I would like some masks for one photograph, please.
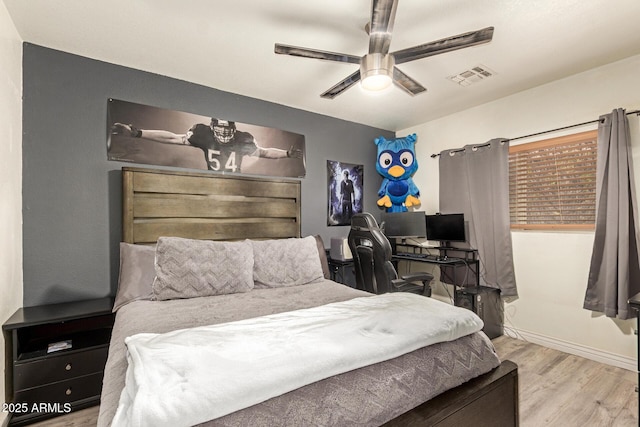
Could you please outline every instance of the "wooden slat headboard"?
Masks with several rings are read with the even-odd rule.
[[[162,236],[169,236],[213,240],[229,240],[300,237],[301,181],[221,175],[139,168],[123,167],[122,172],[123,198],[123,241],[129,243],[152,243]]]

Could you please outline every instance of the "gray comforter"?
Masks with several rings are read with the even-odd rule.
[[[483,333],[476,333],[451,342],[440,343],[420,349],[388,361],[368,366],[323,380],[207,423],[218,426],[335,425],[379,425],[447,390],[457,386],[497,366],[499,361],[491,343]],[[307,285],[270,289],[256,289],[246,293],[167,301],[135,301],[118,310],[105,372],[98,427],[109,426],[115,413],[127,370],[125,337],[142,332],[160,333],[196,326],[226,322],[326,304],[369,294],[329,281]]]

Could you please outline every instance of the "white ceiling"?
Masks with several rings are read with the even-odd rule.
[[[218,89],[390,130],[399,130],[640,53],[640,0],[399,0],[391,46],[392,52],[450,36],[491,26],[496,28],[490,43],[399,65],[400,69],[426,87],[428,91],[412,97],[395,87],[381,94],[370,95],[355,86],[333,100],[321,99],[320,94],[356,70],[357,65],[294,57],[274,54],[274,42],[360,56],[368,50],[368,37],[363,27],[369,20],[371,0],[246,0],[224,1],[199,0],[3,0],[23,41],[109,62],[172,77]],[[461,87],[446,78],[481,64],[497,74],[471,86]]]

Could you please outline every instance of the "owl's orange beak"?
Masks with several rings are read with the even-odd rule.
[[[405,169],[400,166],[396,165],[394,166],[392,166],[388,171],[388,173],[392,176],[396,178],[401,176],[404,174],[405,170]]]

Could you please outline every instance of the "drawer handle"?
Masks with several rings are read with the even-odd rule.
[[[69,396],[72,394],[72,390],[70,386],[65,392],[66,395]]]
[[[67,363],[65,367],[66,372],[67,371],[70,371],[72,369],[72,365],[71,363]]]

